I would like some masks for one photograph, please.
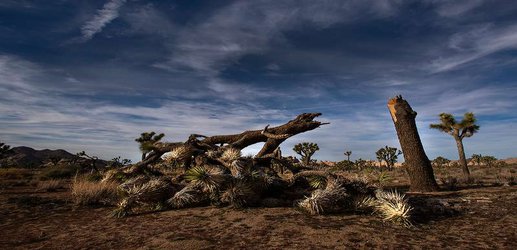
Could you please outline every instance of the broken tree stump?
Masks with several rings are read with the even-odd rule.
[[[396,96],[388,101],[388,108],[394,124],[402,150],[405,161],[406,168],[410,179],[410,192],[429,192],[438,191],[439,188],[435,179],[431,163],[425,152],[419,136],[415,121],[417,113],[413,110],[407,101],[400,96]]]

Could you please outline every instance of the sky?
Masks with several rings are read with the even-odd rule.
[[[352,151],[351,159],[375,159],[375,151],[386,145],[400,148],[394,127],[386,105],[389,98],[401,94],[418,113],[416,120],[425,150],[430,159],[440,156],[458,159],[456,145],[451,136],[429,128],[429,124],[437,122],[441,112],[452,113],[459,119],[467,112],[474,112],[481,128],[478,134],[464,140],[467,157],[475,153],[503,158],[517,156],[517,5],[513,1],[481,0],[385,0],[320,0],[228,0],[208,1],[94,0],[90,1],[58,0],[49,1],[1,0],[0,5],[0,141],[15,146],[56,149],[61,148],[73,153],[83,151],[107,159],[119,156],[137,161],[140,155],[135,139],[144,131],[165,133],[164,141],[185,141],[191,133],[208,135],[230,134],[282,124],[305,112],[322,112],[319,120],[330,124],[287,139],[281,146],[284,155],[295,155],[292,149],[295,144],[306,141],[318,143],[320,149],[313,157],[322,160],[343,160],[345,151]],[[257,152],[262,145],[257,144],[243,150],[245,154]]]

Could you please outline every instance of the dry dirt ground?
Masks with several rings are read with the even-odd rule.
[[[443,215],[430,215],[416,223],[414,227],[409,228],[384,222],[378,217],[367,214],[346,214],[319,216],[309,216],[294,208],[254,208],[239,210],[227,208],[204,207],[140,214],[121,219],[110,218],[108,214],[113,208],[105,207],[76,208],[69,202],[71,193],[66,189],[50,192],[39,191],[32,185],[4,185],[0,190],[0,249],[336,249],[375,248],[398,249],[434,249],[438,248],[457,249],[517,249],[517,186],[484,187],[422,195],[409,195],[416,199],[441,201],[457,212]]]

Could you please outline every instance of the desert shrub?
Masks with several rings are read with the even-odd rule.
[[[114,182],[110,181],[102,182],[91,182],[84,178],[75,177],[71,185],[71,191],[73,202],[77,205],[109,204],[118,197],[118,184]]]
[[[32,177],[33,173],[32,171],[27,169],[13,168],[8,168],[4,169],[0,169],[0,178],[7,179],[28,179]]]
[[[496,161],[494,165],[494,167],[500,168],[507,167],[508,165],[505,161],[499,160],[500,161]]]
[[[386,172],[381,172],[377,177],[376,181],[381,189],[383,187],[387,184],[391,182],[393,178]]]
[[[55,166],[46,168],[42,170],[42,171],[39,175],[39,179],[42,180],[61,179],[65,179],[73,177],[78,171],[78,167],[72,166],[62,165],[58,165],[60,166]]]
[[[84,178],[89,181],[92,182],[97,182],[102,180],[103,176],[102,174],[98,172],[93,172],[95,173],[91,173],[83,175],[83,179]]]
[[[54,180],[50,180],[42,181],[38,182],[38,189],[44,191],[50,192],[55,191],[60,188],[62,187],[62,185],[61,180],[53,179]]]
[[[450,176],[446,176],[446,177],[441,179],[441,180],[443,184],[445,189],[449,190],[453,190],[457,189],[459,182],[457,178],[455,177]]]
[[[337,170],[345,170],[347,171],[354,170],[356,167],[354,163],[354,162],[348,160],[345,160],[337,162],[335,166],[333,167]]]
[[[517,180],[515,176],[512,172],[508,171],[509,172],[504,171],[506,172],[499,172],[501,173],[497,174],[496,179],[497,184],[508,186],[515,185],[517,182]]]

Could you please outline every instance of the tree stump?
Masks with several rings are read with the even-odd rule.
[[[428,158],[425,152],[419,136],[415,121],[417,113],[413,110],[407,101],[400,96],[396,96],[388,101],[388,108],[394,124],[402,150],[405,161],[406,168],[410,179],[410,192],[429,192],[438,191],[438,186],[436,182],[430,160]]]

